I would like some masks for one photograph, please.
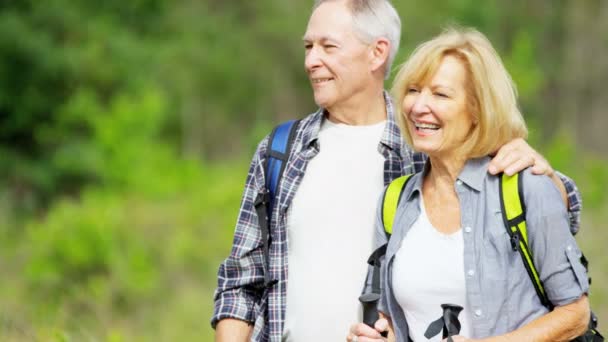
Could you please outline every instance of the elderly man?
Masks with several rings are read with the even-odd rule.
[[[414,152],[403,141],[394,117],[395,109],[384,88],[384,82],[398,49],[401,26],[397,12],[388,0],[321,0],[316,2],[304,36],[305,66],[319,110],[309,115],[299,123],[283,179],[275,198],[276,204],[271,216],[269,260],[264,259],[262,234],[254,206],[256,196],[265,190],[264,162],[269,138],[265,138],[259,145],[250,166],[238,219],[232,251],[219,270],[212,325],[216,328],[216,341],[340,341],[351,324],[360,321],[361,310],[358,299],[367,271],[366,259],[372,251],[376,203],[386,184],[404,174],[421,171],[425,156]],[[570,192],[569,205],[573,226],[578,222],[579,198],[570,180],[558,178],[546,161],[522,140],[515,140],[502,147],[492,162],[489,172],[495,173],[504,171],[511,174],[531,165],[535,173],[545,173],[553,177],[565,196]],[[272,281],[267,287],[264,281],[266,268]]]

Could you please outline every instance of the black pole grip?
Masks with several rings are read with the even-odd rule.
[[[463,310],[463,307],[458,305],[452,304],[441,304],[443,311],[444,330],[443,334],[443,338],[454,336],[460,333],[461,326],[460,322],[458,318],[459,313]]]
[[[380,298],[380,294],[374,293],[368,293],[360,296],[358,300],[362,303],[363,309],[363,322],[370,327],[374,328],[375,322],[379,319],[379,315],[377,307],[378,302]],[[385,331],[380,333],[383,337],[387,337],[388,333],[389,332]]]

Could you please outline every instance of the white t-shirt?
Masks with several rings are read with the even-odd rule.
[[[348,333],[350,325],[361,321],[361,308],[358,299],[364,284],[367,270],[367,259],[373,250],[375,217],[377,201],[383,190],[383,173],[384,157],[380,154],[378,147],[386,122],[365,126],[352,126],[334,123],[324,119],[319,135],[320,152],[309,162],[304,176],[292,202],[287,218],[289,251],[288,258],[288,279],[286,317],[283,340],[291,342],[332,341],[343,341]]]
[[[466,294],[464,270],[464,242],[461,229],[451,234],[445,234],[438,231],[430,222],[427,215],[421,198],[421,211],[420,215],[403,240],[400,248],[395,255],[392,268],[392,286],[395,298],[403,310],[408,324],[410,337],[415,341],[428,341],[423,335],[431,323],[442,316],[441,304],[456,304],[465,308],[459,315],[461,326],[460,334],[464,336],[470,336],[471,327],[470,311],[466,302]],[[441,333],[429,341],[442,341]]]

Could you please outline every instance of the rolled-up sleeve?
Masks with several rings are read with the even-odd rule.
[[[589,286],[586,271],[580,260],[581,252],[570,230],[570,220],[559,191],[547,176],[536,176],[526,171],[524,175],[524,182],[526,210],[526,218],[528,229],[529,242],[534,262],[549,299],[556,306],[569,304],[588,292]]]
[[[211,320],[211,324],[214,328],[219,320],[226,318],[234,318],[252,323],[255,319],[255,306],[260,300],[263,288],[264,276],[264,258],[262,250],[262,239],[256,211],[254,206],[254,202],[259,192],[264,187],[263,160],[268,138],[267,136],[259,145],[251,163],[244,190],[235,230],[233,245],[230,255],[220,265],[218,273],[218,286],[214,295],[214,313]]]

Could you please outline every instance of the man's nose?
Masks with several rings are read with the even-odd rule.
[[[307,50],[305,58],[305,69],[310,72],[321,65],[320,59],[320,55],[318,50],[319,49],[314,46]]]

